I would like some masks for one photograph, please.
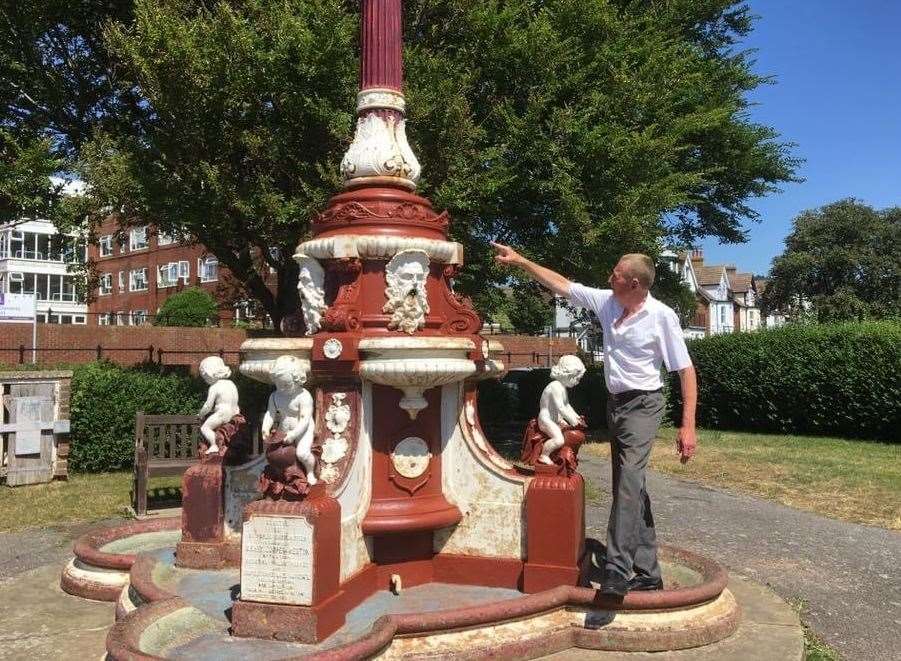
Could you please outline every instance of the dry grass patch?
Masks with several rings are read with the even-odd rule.
[[[14,531],[29,528],[81,522],[86,522],[128,515],[132,482],[132,472],[126,471],[109,473],[87,474],[71,474],[68,481],[55,481],[45,484],[11,487],[0,485],[0,532]],[[180,477],[151,480],[151,487],[158,495],[173,494],[180,483]]]
[[[687,466],[680,463],[674,449],[675,429],[663,428],[653,449],[651,464],[654,469],[686,479],[763,496],[794,507],[845,520],[876,525],[892,529],[901,529],[901,445],[831,438],[710,431],[699,431],[699,453]],[[583,450],[599,456],[610,456],[608,443],[588,444]]]

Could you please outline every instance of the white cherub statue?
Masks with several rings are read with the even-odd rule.
[[[538,427],[548,438],[544,443],[538,461],[550,465],[554,463],[550,455],[564,446],[564,436],[560,425],[571,426],[584,425],[584,421],[569,403],[567,389],[576,386],[584,375],[586,367],[576,355],[563,355],[550,371],[551,381],[542,392],[539,403]]]
[[[199,372],[204,381],[209,385],[207,399],[197,414],[202,418],[205,418],[200,428],[200,433],[209,446],[205,453],[212,454],[219,452],[219,448],[216,442],[216,430],[240,414],[238,391],[234,383],[230,380],[231,372],[220,356],[208,356],[202,360],[199,366]]]
[[[307,482],[311,486],[317,483],[315,476],[315,458],[312,452],[315,428],[313,419],[314,405],[312,396],[303,386],[306,380],[306,375],[302,363],[297,357],[288,355],[277,358],[271,371],[271,376],[276,389],[269,397],[267,410],[263,418],[261,430],[263,440],[268,441],[271,434],[279,432],[284,434],[283,443],[296,445],[295,454],[298,462],[303,466]],[[277,432],[272,431],[277,424]]]

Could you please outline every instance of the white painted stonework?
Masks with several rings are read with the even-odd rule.
[[[385,291],[387,301],[381,310],[391,316],[388,325],[388,330],[400,330],[411,335],[425,326],[425,316],[430,312],[426,289],[426,282],[429,271],[429,259],[427,253],[420,250],[412,249],[399,252],[388,262],[385,271],[387,285]]]
[[[325,415],[326,427],[332,435],[323,442],[321,458],[320,478],[329,485],[337,481],[340,475],[336,465],[347,453],[349,449],[349,441],[344,435],[351,419],[351,412],[350,407],[346,402],[346,393],[332,393],[332,400]]]
[[[325,273],[321,265],[312,257],[300,253],[293,256],[299,267],[298,284],[298,290],[301,300],[302,312],[306,328],[305,335],[313,335],[318,331],[321,325],[321,319],[327,308],[325,300]]]
[[[412,479],[419,477],[425,473],[428,468],[432,456],[427,443],[420,437],[407,437],[400,441],[395,447],[391,454],[392,464],[397,472],[404,477]]]
[[[396,110],[400,112],[405,112],[405,98],[403,94],[395,90],[387,88],[368,88],[357,93],[357,111],[359,112],[370,109],[375,109],[384,108]]]
[[[299,359],[306,376],[310,378],[310,360],[313,343],[313,338],[280,338],[260,338],[248,339],[239,347],[245,358],[241,363],[239,369],[242,374],[257,381],[272,384],[271,370],[277,358],[283,355],[291,355]]]
[[[267,463],[265,455],[262,454],[239,466],[225,466],[224,504],[224,534],[227,541],[240,542],[244,510],[247,505],[260,498],[258,487],[259,478]]]
[[[389,260],[403,250],[420,250],[426,253],[430,261],[445,264],[461,264],[463,260],[463,249],[461,243],[414,237],[346,234],[311,240],[298,244],[295,255],[308,255],[319,260],[352,258]]]
[[[436,531],[434,541],[435,552],[524,559],[526,550],[524,502],[528,479],[511,472],[507,472],[490,457],[490,453],[480,450],[471,435],[471,428],[461,407],[461,386],[448,384],[442,390],[442,487],[445,497],[460,509],[463,519],[456,526]]]
[[[360,374],[363,379],[382,385],[393,386],[405,392],[400,405],[412,419],[428,405],[422,393],[430,388],[464,380],[476,372],[476,364],[465,356],[476,346],[467,338],[435,337],[363,338],[358,347],[361,354]]]
[[[267,515],[251,517],[244,525],[242,537],[241,574],[241,600],[300,605],[312,605],[314,576],[313,549],[314,528],[304,517]]]
[[[354,139],[341,163],[341,171],[346,182],[353,183],[353,180],[368,177],[395,177],[413,189],[420,176],[421,166],[409,146],[406,136],[404,119],[397,120],[393,117],[382,118],[374,112],[358,118]]]
[[[371,499],[372,423],[372,386],[364,382],[362,389],[362,410],[358,413],[359,417],[357,444],[351,464],[347,469],[346,477],[332,494],[339,502],[341,509],[341,561],[340,578],[342,582],[350,578],[372,559],[371,538],[363,536],[361,529],[361,523],[369,507]]]

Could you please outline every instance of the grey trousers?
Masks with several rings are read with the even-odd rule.
[[[664,398],[661,392],[644,393],[638,392],[632,396],[609,397],[607,409],[608,426],[611,433],[612,503],[607,533],[606,570],[616,571],[628,579],[633,573],[659,580],[661,576],[657,555],[657,544],[650,500],[647,493],[645,475],[653,443],[664,412]]]

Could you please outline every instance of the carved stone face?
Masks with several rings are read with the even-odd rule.
[[[423,291],[425,288],[427,274],[419,261],[410,261],[401,265],[396,274],[396,286],[400,294],[405,296]]]

